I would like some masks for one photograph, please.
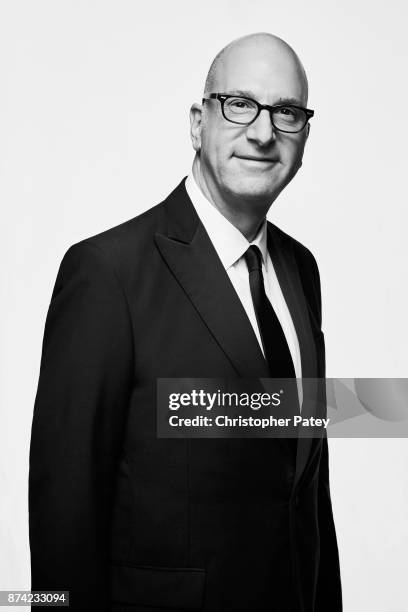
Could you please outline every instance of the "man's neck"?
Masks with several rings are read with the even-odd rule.
[[[194,161],[192,169],[194,178],[196,182],[206,199],[244,235],[249,242],[253,240],[257,234],[266,216],[266,213],[269,207],[262,208],[258,211],[253,209],[248,211],[248,202],[234,200],[233,203],[227,201],[212,190],[211,187],[205,179],[201,170],[197,157]]]

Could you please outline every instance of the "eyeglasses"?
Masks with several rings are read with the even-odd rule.
[[[206,100],[215,99],[220,100],[223,117],[229,122],[241,125],[249,125],[255,121],[263,109],[269,111],[272,124],[275,129],[282,132],[291,133],[297,133],[303,130],[310,118],[314,116],[315,111],[291,104],[263,105],[252,99],[247,97],[228,94],[216,93],[210,93],[202,99],[203,104]]]

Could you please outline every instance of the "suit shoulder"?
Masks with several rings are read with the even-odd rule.
[[[118,225],[86,238],[80,241],[82,243],[90,243],[104,251],[111,252],[125,248],[134,247],[144,237],[149,236],[156,231],[161,224],[164,211],[164,201],[163,201],[140,214]]]
[[[152,244],[152,237],[163,225],[165,200],[145,211],[137,216],[99,233],[85,238],[71,245],[65,254],[63,259],[71,258],[75,255],[77,260],[89,257],[89,253],[93,252],[95,256],[99,253],[100,258],[115,269],[118,274],[127,268],[131,262],[147,254]]]
[[[298,265],[303,266],[307,266],[308,265],[315,269],[318,273],[318,268],[316,260],[313,254],[310,249],[296,239],[285,232],[277,226],[270,222],[268,222],[272,228],[274,233],[278,236],[282,244],[284,244],[293,250],[293,252],[297,261]]]

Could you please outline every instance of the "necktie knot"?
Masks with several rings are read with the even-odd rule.
[[[262,272],[262,255],[260,250],[256,245],[251,245],[247,250],[244,255],[245,260],[247,264],[249,274],[254,271],[257,270]]]

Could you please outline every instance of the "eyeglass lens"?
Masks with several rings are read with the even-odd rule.
[[[258,113],[258,107],[254,100],[249,99],[232,97],[225,100],[224,105],[224,112],[226,119],[237,123],[246,124],[254,120]],[[273,121],[277,129],[281,129],[285,131],[292,131],[296,132],[304,127],[307,118],[304,111],[290,106],[283,106],[273,111]]]

